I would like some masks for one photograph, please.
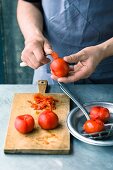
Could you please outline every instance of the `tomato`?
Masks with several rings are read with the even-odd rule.
[[[89,119],[91,120],[88,120],[85,122],[83,126],[83,130],[87,133],[93,133],[103,131],[105,128],[104,123],[100,120],[99,119],[93,120]]]
[[[51,54],[52,58],[54,59],[50,65],[50,68],[53,74],[58,77],[64,77],[68,75],[69,71],[69,67],[68,63],[67,63],[61,58],[59,56],[54,50]]]
[[[92,107],[90,111],[90,118],[94,120],[97,119],[99,119],[103,121],[103,122],[107,122],[108,121],[110,117],[110,113],[108,109],[100,106],[94,106],[96,107]]]
[[[21,115],[17,116],[15,120],[15,125],[14,123],[16,130],[17,128],[17,132],[18,131],[21,133],[25,134],[31,132],[33,130],[34,126],[35,122],[34,124],[34,119],[31,115],[27,114],[23,115]]]
[[[68,75],[69,71],[69,67],[68,63],[67,63],[61,58],[57,58],[55,59],[54,59],[50,65],[50,68],[53,74],[58,77],[64,77]]]
[[[48,130],[56,128],[58,125],[58,120],[59,122],[58,117],[53,111],[48,110],[46,110],[41,113],[40,114],[38,118],[38,123],[41,128]]]

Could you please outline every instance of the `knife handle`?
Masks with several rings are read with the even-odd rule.
[[[38,80],[38,93],[45,93],[46,91],[47,86],[48,84],[47,80]]]
[[[28,65],[24,62],[21,62],[20,65],[20,67],[26,67]]]

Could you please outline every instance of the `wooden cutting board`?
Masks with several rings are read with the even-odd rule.
[[[46,88],[47,84],[47,81],[38,81],[38,92],[43,93],[43,95],[53,96],[56,99],[58,99],[58,102],[56,104],[56,109],[53,111],[58,115],[59,119],[59,126],[56,128],[52,130],[44,130],[40,128],[37,122],[39,112],[37,112],[31,108],[30,103],[27,101],[29,100],[33,101],[33,98],[34,94],[30,93],[21,93],[15,94],[12,105],[10,118],[7,133],[5,142],[4,151],[6,153],[27,153],[48,154],[68,154],[70,150],[70,134],[67,127],[66,122],[67,114],[69,113],[70,107],[70,100],[65,94],[61,93],[45,93]],[[30,114],[34,117],[35,121],[35,126],[34,130],[30,133],[26,134],[22,134],[17,131],[14,126],[14,123],[16,116],[23,114]]]

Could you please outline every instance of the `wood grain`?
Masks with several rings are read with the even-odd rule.
[[[68,113],[70,109],[70,101],[68,97],[64,94],[60,93],[46,93],[42,95],[47,95],[52,96],[59,101],[56,105],[56,110],[53,111],[58,115],[59,119],[59,125],[56,129],[52,130],[44,130],[40,128],[37,122],[38,117],[41,111],[36,111],[31,108],[29,103],[28,100],[34,101],[33,100],[33,98],[34,94],[28,93],[21,93],[23,94],[17,93],[19,94],[15,94],[12,105],[10,119],[5,142],[4,151],[6,153],[29,153],[48,154],[68,154],[70,150],[70,134],[67,127],[66,122],[66,118]],[[35,127],[33,131],[31,133],[27,134],[22,134],[17,131],[14,126],[14,123],[16,116],[23,114],[30,114],[34,117],[35,121]]]

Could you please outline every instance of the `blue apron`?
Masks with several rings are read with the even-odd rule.
[[[42,0],[41,3],[43,11],[44,19],[44,31],[45,35],[52,45],[53,49],[58,52],[61,57],[75,53],[81,50],[86,47],[99,44],[113,37],[113,0],[105,1],[107,0]],[[79,81],[78,83],[113,83],[113,57],[109,57],[100,63],[94,73],[87,79]],[[36,70],[35,70],[34,74],[33,83],[37,82],[37,80],[42,79],[47,79],[50,85],[56,83],[50,77],[50,73],[49,64],[43,66]]]

